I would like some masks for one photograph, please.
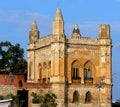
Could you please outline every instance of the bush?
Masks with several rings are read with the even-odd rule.
[[[33,92],[31,94],[32,98],[33,96],[32,103],[33,103],[37,104],[35,103],[41,103],[43,100],[43,96],[40,96]]]
[[[4,100],[4,96],[2,95],[0,95],[0,100]]]
[[[43,96],[37,95],[36,93],[32,92],[31,95],[33,97],[32,102],[33,103],[37,104],[35,103],[41,103],[41,106],[44,107],[57,107],[58,104],[55,102],[57,97],[56,95],[52,93],[48,93]]]
[[[44,100],[41,106],[44,107],[57,107],[58,104],[55,102],[57,97],[55,94],[51,93],[47,93],[46,95],[45,93]]]

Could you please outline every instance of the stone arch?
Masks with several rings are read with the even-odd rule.
[[[38,81],[41,82],[42,82],[42,64],[40,62],[38,66],[39,72],[39,77]]]
[[[92,97],[91,92],[89,90],[87,93],[86,91],[85,99],[85,103],[91,103]]]
[[[22,80],[19,80],[18,85],[19,83],[19,87],[23,87],[23,83]]]
[[[73,83],[80,83],[81,81],[80,68],[81,66],[79,61],[78,60],[74,60],[71,65],[71,78]]]
[[[48,64],[49,68],[51,68],[51,61],[49,61]]]
[[[44,62],[43,63],[42,75],[43,83],[46,83],[46,79],[47,75],[46,70],[47,72],[47,64],[48,63]]]
[[[33,69],[33,63],[34,62],[30,61],[29,68],[29,78],[30,80],[32,75]]]
[[[89,60],[85,62],[84,67],[84,79],[85,83],[93,83],[93,75],[94,67],[92,63],[91,64],[91,60],[90,62]]]
[[[82,67],[81,66],[80,61],[78,60],[74,60],[71,65],[74,66]]]
[[[79,92],[78,91],[74,91],[73,96],[73,103],[78,103],[79,101]]]
[[[43,64],[43,69],[47,68],[47,63],[45,61]]]
[[[51,69],[51,61],[49,61],[48,64],[48,82],[50,82]]]

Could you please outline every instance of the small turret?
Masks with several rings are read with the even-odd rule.
[[[39,31],[35,20],[33,20],[31,26],[31,28],[29,34],[29,42],[32,43],[37,41],[38,38],[39,40]]]
[[[81,36],[78,24],[75,24],[74,27],[71,37],[73,39],[80,39],[81,37]]]
[[[64,22],[62,14],[60,8],[57,8],[55,17],[53,23],[53,32],[52,30],[53,35],[63,35],[64,33]]]
[[[74,26],[73,33],[79,34],[80,35],[79,27],[78,24],[75,24]]]
[[[99,35],[99,39],[110,39],[110,26],[105,24],[101,24],[103,25],[100,25]]]

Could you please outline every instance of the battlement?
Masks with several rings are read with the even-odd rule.
[[[89,37],[80,36],[82,37],[80,38],[70,38],[68,39],[68,43],[72,43],[81,44],[88,44],[95,45],[99,45],[99,40],[97,39],[93,39]]]

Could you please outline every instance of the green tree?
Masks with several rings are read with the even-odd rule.
[[[0,73],[5,74],[5,73],[9,73],[10,71],[14,74],[24,74],[26,72],[27,66],[27,62],[24,58],[24,51],[21,47],[20,49],[20,45],[21,44],[17,43],[14,45],[13,45],[8,41],[2,42],[4,41],[0,42]]]
[[[39,107],[57,107],[57,105],[58,105],[56,101],[57,97],[54,93],[46,93],[45,95],[41,95],[34,92],[32,92],[31,94],[32,98],[33,96],[32,103],[37,104],[39,104],[40,102],[41,106]]]
[[[43,102],[41,106],[44,107],[57,107],[58,103],[57,105],[56,100],[57,96],[53,93],[48,93],[46,94],[45,94]]]

